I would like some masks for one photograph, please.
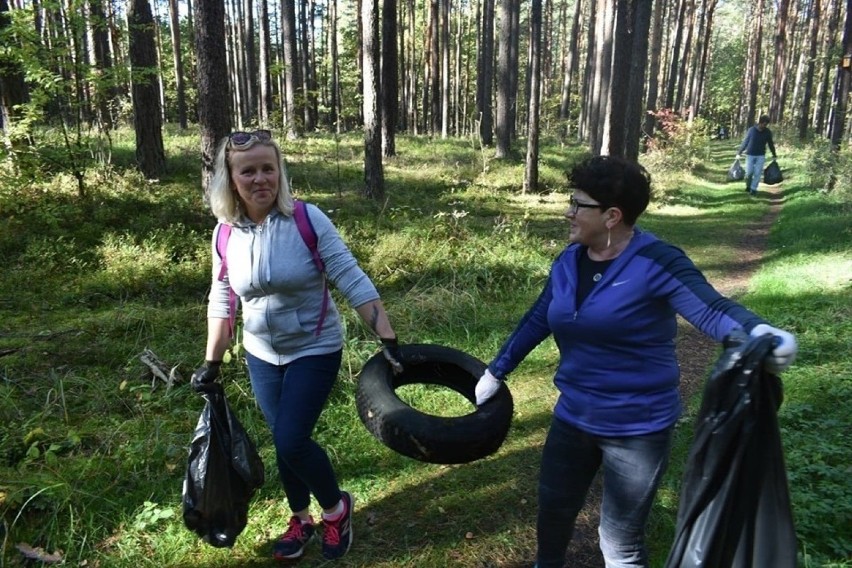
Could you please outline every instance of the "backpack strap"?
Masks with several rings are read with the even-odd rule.
[[[318,240],[317,235],[308,215],[305,202],[298,200],[294,200],[294,218],[301,237],[311,254],[314,263],[318,270],[322,273],[324,286],[322,306],[318,323],[314,333],[316,337],[319,336],[327,313],[330,297],[324,263],[318,251]]]
[[[230,224],[220,223],[217,235],[216,245],[216,249],[222,261],[220,271],[218,277],[218,281],[224,281],[227,271],[227,246],[231,233],[232,227]],[[229,286],[229,329],[230,337],[233,338],[235,329],[237,298],[233,288]]]

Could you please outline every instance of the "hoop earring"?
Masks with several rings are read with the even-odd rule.
[[[606,248],[610,248],[611,244],[611,229],[608,229],[608,233],[607,240]]]

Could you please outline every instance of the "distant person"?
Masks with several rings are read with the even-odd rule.
[[[723,126],[719,126],[717,133],[718,140],[725,140],[729,138],[728,131],[727,127]]]
[[[745,166],[746,191],[751,195],[756,195],[765,160],[767,144],[771,152],[773,159],[777,158],[772,132],[768,127],[770,120],[769,116],[764,114],[759,119],[757,124],[749,128],[742,143],[738,149],[736,158],[740,158],[744,150],[746,155]]]
[[[385,356],[395,371],[402,371],[396,337],[377,290],[344,243],[329,218],[317,206],[306,204],[306,213],[317,237],[317,250],[325,264],[324,274],[318,269],[294,219],[294,203],[280,149],[267,130],[232,133],[219,143],[210,190],[211,210],[219,221],[213,236],[213,277],[207,313],[208,331],[205,364],[192,375],[192,385],[201,392],[218,377],[222,358],[231,341],[229,286],[236,292],[242,304],[243,344],[252,390],[272,433],[281,483],[291,512],[287,529],[274,545],[273,554],[276,560],[298,560],[317,529],[309,510],[312,494],[322,509],[322,554],[327,560],[342,557],[352,544],[353,497],[340,487],[326,451],[312,439],[312,433],[337,378],[341,364],[343,336],[339,312],[326,287],[325,279],[335,286],[383,343]],[[221,282],[218,277],[223,262],[217,250],[218,233],[226,223],[232,226],[226,249],[227,277]]]
[[[798,349],[794,335],[771,326],[756,314],[718,293],[683,251],[634,226],[651,199],[651,178],[642,166],[616,157],[599,156],[586,159],[571,170],[568,180],[573,191],[565,215],[569,222],[568,245],[553,263],[542,292],[488,366],[475,389],[477,405],[486,403],[503,381],[537,345],[553,334],[560,356],[554,379],[559,394],[541,458],[538,493],[536,568],[562,568],[577,517],[598,470],[603,468],[603,492],[599,527],[600,545],[607,568],[649,567],[644,533],[654,497],[668,463],[674,427],[682,411],[678,389],[680,374],[675,348],[678,314],[717,342],[739,327],[756,337],[771,333],[779,340],[764,368],[776,374],[790,366]]]

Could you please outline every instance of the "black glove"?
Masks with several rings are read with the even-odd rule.
[[[385,358],[391,366],[394,374],[402,373],[403,369],[401,362],[402,360],[402,356],[397,338],[393,337],[394,338],[381,338],[382,346],[382,351]]]
[[[204,365],[199,368],[192,374],[190,382],[195,391],[201,393],[209,392],[211,387],[219,376],[219,370],[221,365],[221,361],[206,361]]]

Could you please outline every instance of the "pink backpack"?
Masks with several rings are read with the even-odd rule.
[[[316,233],[310,221],[305,203],[294,199],[294,218],[301,237],[311,254],[314,264],[321,273],[325,272],[324,263],[318,251],[318,241]],[[230,224],[221,223],[217,237],[216,248],[222,262],[218,280],[222,282],[227,274],[227,266],[226,251],[232,228]],[[314,333],[316,337],[320,335],[327,311],[330,296],[328,290],[327,280],[324,276],[323,301],[319,320]],[[230,336],[234,338],[237,298],[233,288],[229,288],[229,324]]]

